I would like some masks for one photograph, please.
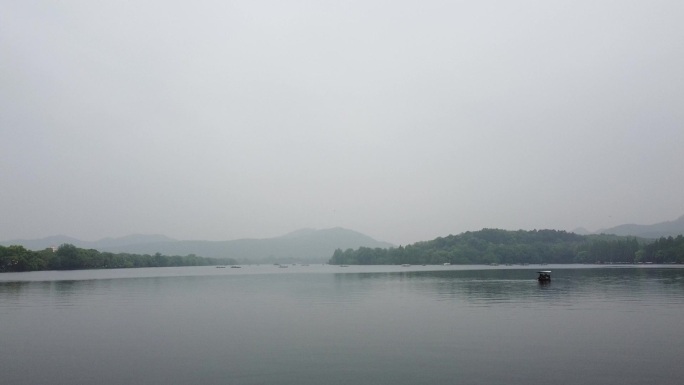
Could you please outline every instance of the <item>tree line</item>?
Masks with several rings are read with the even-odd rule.
[[[122,253],[100,252],[94,249],[82,249],[70,244],[63,244],[55,250],[49,248],[38,251],[33,251],[17,245],[9,246],[0,246],[0,272],[17,272],[47,270],[70,270],[152,267],[197,266],[231,264],[236,264],[235,260],[228,258],[224,259],[200,257],[193,254],[182,256],[168,256],[157,253],[153,255],[145,255]]]
[[[661,238],[654,241],[610,235],[582,235],[554,230],[511,231],[496,229],[485,229],[478,231],[440,237],[430,241],[418,242],[410,245],[393,248],[374,248],[362,247],[357,249],[335,250],[329,262],[331,264],[357,264],[361,265],[380,264],[527,264],[616,263],[684,263],[684,237],[680,235],[676,237]]]

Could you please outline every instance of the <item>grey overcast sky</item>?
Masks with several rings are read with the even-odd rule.
[[[509,229],[599,229],[625,223],[649,224],[677,218],[684,213],[684,0],[648,0],[419,1],[195,0],[81,1],[1,0],[0,9],[0,239],[33,238],[62,234],[88,240],[139,233],[159,233],[180,239],[221,240],[274,237],[301,228],[346,227],[398,245],[487,227]]]

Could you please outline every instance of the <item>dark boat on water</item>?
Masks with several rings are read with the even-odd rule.
[[[546,283],[551,281],[551,271],[538,271],[537,273],[539,274],[537,280],[541,283]]]

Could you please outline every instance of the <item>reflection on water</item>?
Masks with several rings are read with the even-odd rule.
[[[40,272],[39,280],[34,276],[27,280],[11,280],[12,274],[0,274],[0,307],[53,305],[62,306],[97,304],[101,296],[115,290],[119,291],[118,298],[105,298],[109,301],[126,301],[137,296],[154,296],[173,279],[174,284],[182,286],[189,282],[187,289],[194,289],[197,283],[204,286],[211,281],[226,285],[225,279],[230,278],[240,289],[251,288],[251,295],[266,287],[281,285],[275,292],[307,301],[330,303],[356,302],[376,293],[382,293],[390,289],[422,296],[425,300],[446,301],[457,300],[475,306],[533,305],[538,306],[570,306],[593,299],[628,301],[632,299],[653,304],[680,303],[684,292],[684,268],[642,268],[622,267],[600,268],[574,268],[565,266],[554,271],[552,283],[544,284],[537,283],[535,269],[493,269],[489,268],[481,269],[410,270],[394,268],[390,271],[377,271],[378,267],[370,267],[368,272],[341,272],[338,267],[324,266],[323,270],[316,268],[287,269],[298,278],[286,279],[280,273],[275,280],[272,275],[286,269],[262,268],[240,269],[247,274],[218,274],[209,268],[181,270],[175,269],[170,275],[168,269],[146,269],[140,277],[134,269],[116,271],[111,277],[107,276],[108,270],[67,272],[84,279],[65,279],[63,272]],[[326,278],[320,279],[315,273],[334,278],[334,286]],[[121,276],[127,272],[132,272],[131,277]],[[56,279],[50,279],[52,273]]]
[[[678,384],[684,374],[678,359],[684,352],[684,340],[679,323],[684,314],[684,268],[657,268],[552,266],[552,282],[540,286],[533,268],[446,267],[358,267],[316,266],[281,269],[271,266],[246,266],[240,269],[184,268],[113,271],[59,272],[0,276],[0,362],[4,362],[3,383],[22,384],[48,383],[151,384],[409,384],[424,383],[495,384],[640,384],[645,383]]]
[[[394,273],[372,273],[338,274],[336,280],[346,283],[345,291],[357,284],[361,292],[376,289],[379,281],[384,285],[394,281],[410,286],[410,290],[424,295],[428,298],[442,301],[459,300],[478,305],[491,306],[509,303],[514,305],[533,304],[548,306],[560,305],[565,306],[581,302],[590,297],[612,298],[616,300],[627,300],[635,298],[663,303],[682,301],[684,293],[684,269],[676,268],[618,268],[585,268],[579,269],[565,268],[554,271],[552,281],[546,284],[538,283],[534,270],[524,269],[451,270],[445,271],[417,271]],[[369,284],[364,288],[362,284],[366,280]]]

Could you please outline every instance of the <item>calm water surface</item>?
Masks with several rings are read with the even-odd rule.
[[[553,271],[553,282],[543,286],[535,281],[535,267],[375,266],[366,267],[308,266],[245,266],[240,269],[205,267],[18,273],[0,274],[0,358],[3,384],[460,384],[681,384],[684,374],[681,358],[684,354],[684,270],[675,266],[613,267],[543,266]]]

